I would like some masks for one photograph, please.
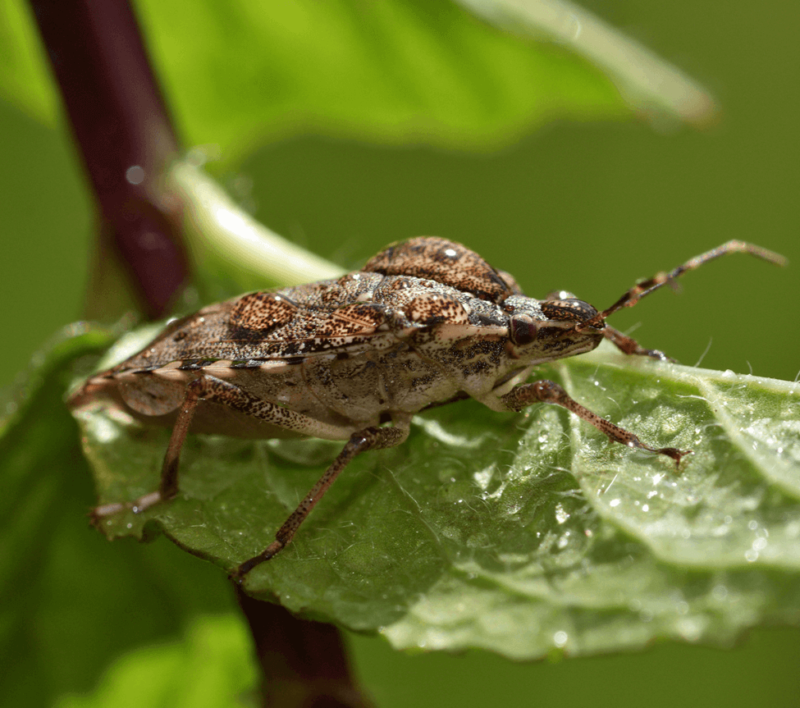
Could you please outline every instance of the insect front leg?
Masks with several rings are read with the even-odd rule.
[[[354,433],[331,465],[276,533],[276,540],[267,547],[263,552],[239,565],[232,577],[235,581],[241,583],[245,575],[256,566],[271,559],[291,541],[300,526],[346,466],[359,454],[368,450],[387,448],[397,446],[407,439],[409,432],[410,418],[395,419],[393,427],[382,428],[372,427]]]
[[[674,460],[678,466],[682,458],[693,451],[683,451],[676,448],[654,448],[642,443],[636,435],[608,421],[589,410],[571,398],[561,386],[549,380],[542,380],[518,385],[507,394],[500,397],[500,401],[510,410],[518,412],[530,405],[537,402],[549,403],[564,407],[605,434],[611,441],[667,456]]]
[[[643,348],[637,341],[610,326],[606,324],[603,330],[603,336],[610,341],[619,349],[624,353],[628,355],[635,355],[646,356],[654,359],[676,363],[675,359],[669,357],[659,350],[651,350]]]

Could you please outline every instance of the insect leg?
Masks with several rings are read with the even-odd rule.
[[[606,324],[603,330],[603,336],[609,340],[619,349],[624,353],[630,355],[640,355],[663,361],[673,362],[677,361],[658,350],[651,350],[643,348],[636,340],[611,327]]]
[[[161,502],[174,498],[178,492],[178,472],[180,455],[186,436],[189,431],[198,403],[208,401],[227,406],[247,415],[264,420],[276,426],[305,435],[341,439],[346,438],[350,429],[322,423],[298,412],[283,408],[249,393],[235,385],[205,373],[187,384],[185,398],[179,410],[162,466],[161,480],[157,491],[149,493],[130,503],[115,503],[103,505],[95,508],[92,515],[95,521],[118,513],[128,508],[139,513]]]
[[[184,400],[179,409],[162,466],[161,478],[158,490],[144,495],[132,503],[113,503],[95,507],[92,516],[96,520],[116,514],[127,508],[131,509],[136,513],[140,513],[161,502],[174,498],[178,492],[178,471],[180,454],[192,421],[198,403],[206,391],[207,385],[207,377],[201,377],[194,380],[187,385]]]
[[[594,413],[572,399],[560,385],[548,380],[542,380],[531,383],[521,384],[499,399],[510,409],[517,412],[536,402],[543,402],[558,405],[567,409],[602,432],[613,442],[617,442],[629,447],[633,447],[668,456],[676,462],[677,467],[680,463],[681,459],[693,451],[683,451],[676,448],[654,448],[644,444],[635,434],[617,426]]]
[[[260,554],[240,564],[232,576],[237,582],[241,582],[244,576],[257,565],[269,560],[290,543],[299,527],[339,475],[356,456],[367,450],[393,447],[405,441],[409,432],[409,419],[394,420],[394,426],[382,428],[373,427],[364,429],[353,434],[341,452],[276,533],[276,540],[272,543]]]

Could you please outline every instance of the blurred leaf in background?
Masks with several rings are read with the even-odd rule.
[[[233,606],[225,580],[165,543],[153,548],[100,542],[88,532],[86,515],[92,498],[89,469],[81,454],[77,426],[61,401],[77,367],[80,372],[114,339],[111,333],[79,326],[68,328],[35,360],[23,389],[9,402],[0,437],[2,508],[0,515],[0,608],[0,662],[4,667],[1,692],[10,705],[47,705],[63,691],[85,691],[93,687],[101,670],[127,648],[177,635],[188,628],[197,613],[230,612]]]
[[[534,296],[565,286],[602,308],[635,281],[734,236],[748,238],[797,259],[795,183],[798,50],[793,30],[800,18],[797,5],[775,0],[763,5],[678,2],[668,6],[606,3],[594,9],[709,82],[727,110],[723,127],[703,135],[678,132],[663,136],[633,122],[590,126],[592,119],[624,119],[652,108],[648,100],[633,106],[622,101],[607,65],[603,73],[572,53],[556,20],[545,35],[562,43],[533,44],[501,33],[448,3],[354,2],[199,4],[188,13],[176,4],[141,2],[138,7],[171,106],[188,145],[202,143],[235,196],[273,229],[350,268],[392,240],[432,232],[467,243],[496,265],[511,270]],[[36,389],[5,430],[8,448],[0,479],[10,480],[9,503],[37,512],[4,515],[3,551],[16,572],[8,574],[4,652],[18,677],[14,705],[46,705],[63,692],[87,691],[113,658],[134,650],[110,671],[95,698],[110,701],[142,657],[136,648],[201,634],[205,616],[233,612],[221,572],[161,542],[145,547],[106,542],[86,529],[84,513],[94,503],[73,422],[57,404],[75,361],[96,348],[83,345],[53,358],[47,394]],[[58,110],[24,6],[5,0],[1,5],[0,90],[9,102],[0,106],[7,166],[2,175],[4,248],[0,293],[8,306],[3,369],[9,382],[39,342],[79,315],[91,218],[64,130],[51,128]],[[705,697],[735,705],[791,705],[797,690],[798,633],[760,634],[740,651],[721,655],[697,649],[666,647],[651,655],[513,667],[479,653],[455,662],[439,657],[413,659],[386,652],[375,640],[353,638],[358,663],[383,706],[477,704],[501,697],[513,704],[544,697],[603,705],[675,704]],[[709,345],[705,365],[791,379],[797,374],[795,323],[800,286],[792,271],[765,275],[750,263],[730,261],[688,280],[680,300],[663,294],[613,323],[621,328],[644,322],[636,337],[692,365]],[[794,586],[785,569],[777,577],[765,570],[765,587],[786,586],[787,596],[765,608],[792,608]],[[174,643],[151,655],[162,671],[175,665],[181,652]],[[238,692],[248,676],[229,672],[219,682]],[[352,476],[350,485],[377,485],[382,473]],[[502,2],[495,23],[519,12],[519,3]],[[618,533],[637,537],[636,508]],[[444,495],[461,491],[431,478]],[[523,134],[547,121],[551,126],[532,137]],[[229,635],[232,655],[239,656],[234,632]],[[24,460],[16,474],[5,461]]]
[[[497,30],[450,1],[388,0],[378,3],[349,0],[297,0],[291,3],[199,3],[188,15],[182,2],[141,0],[138,7],[168,95],[189,145],[213,145],[229,162],[257,145],[280,136],[316,133],[403,144],[425,143],[462,149],[503,144],[546,121],[564,118],[587,120],[628,117],[632,110],[660,110],[674,117],[701,123],[713,114],[713,102],[698,85],[577,6],[561,1],[536,2],[464,0],[463,6],[520,35],[533,31],[541,41],[533,43]],[[7,60],[0,71],[0,91],[40,119],[54,122],[58,106],[36,47],[37,40],[16,2],[6,0],[5,12],[9,33],[5,48]]]

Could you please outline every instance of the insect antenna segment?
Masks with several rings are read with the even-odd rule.
[[[688,271],[695,270],[704,263],[728,254],[740,252],[747,253],[780,266],[786,265],[787,260],[784,256],[755,245],[739,240],[732,240],[693,258],[669,272],[660,272],[651,278],[639,282],[620,297],[612,306],[596,315],[590,319],[575,326],[574,330],[578,332],[600,325],[612,314],[624,308],[633,306],[641,299],[667,284],[674,284],[675,280]]]

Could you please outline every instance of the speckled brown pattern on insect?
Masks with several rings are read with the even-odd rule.
[[[178,495],[178,459],[188,432],[202,432],[258,438],[308,436],[347,441],[338,457],[279,530],[274,541],[262,553],[242,563],[234,574],[238,579],[282,549],[334,479],[358,453],[402,443],[408,435],[411,415],[431,407],[471,396],[496,411],[516,411],[539,401],[563,406],[618,443],[667,456],[679,464],[687,450],[649,447],[635,435],[588,411],[552,381],[524,382],[537,364],[590,351],[606,338],[626,354],[665,359],[660,351],[643,349],[636,341],[606,325],[604,318],[710,259],[739,249],[779,263],[778,255],[734,241],[629,289],[611,308],[599,313],[590,305],[561,290],[542,302],[525,296],[511,276],[495,269],[466,247],[441,238],[418,238],[391,246],[371,259],[363,270],[335,279],[268,292],[250,293],[169,323],[152,343],[117,366],[91,377],[70,401],[76,407],[103,400],[142,421],[173,427],[159,488],[130,504],[114,503],[96,509],[97,520],[131,506],[139,511]]]
[[[366,263],[363,270],[388,275],[398,275],[433,280],[491,302],[500,303],[515,292],[513,288],[499,273],[474,251],[446,239],[431,237],[420,237],[392,245]]]
[[[277,293],[263,292],[257,292],[243,296],[236,301],[230,313],[230,321],[231,331],[241,333],[239,336],[266,336],[271,330],[290,324],[296,317],[298,313],[298,307],[287,297]]]

